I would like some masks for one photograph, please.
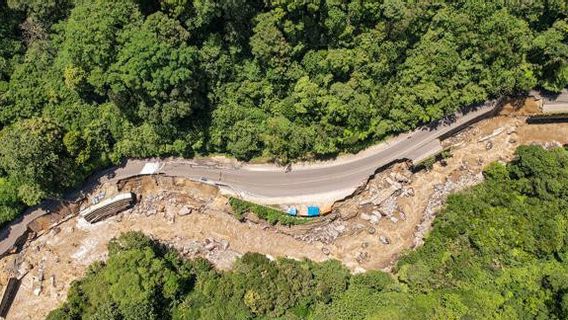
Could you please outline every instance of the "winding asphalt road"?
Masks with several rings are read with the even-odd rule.
[[[341,160],[322,166],[295,168],[287,174],[282,167],[256,167],[252,165],[245,165],[241,167],[220,167],[200,166],[187,161],[171,162],[165,162],[159,172],[170,176],[183,177],[199,181],[206,179],[206,183],[215,184],[225,188],[227,193],[236,193],[243,198],[258,202],[270,204],[302,203],[336,201],[351,194],[380,168],[393,162],[402,160],[419,161],[439,151],[439,139],[454,130],[462,128],[467,125],[491,114],[495,111],[496,105],[493,101],[464,114],[455,115],[455,119],[430,128],[426,127],[397,137],[383,145],[374,152],[363,152],[352,157],[348,160]]]
[[[164,174],[170,176],[187,178],[218,186],[226,193],[235,194],[245,199],[262,203],[281,204],[331,203],[349,196],[380,168],[396,161],[404,160],[419,161],[435,153],[440,150],[440,139],[494,113],[498,107],[494,100],[472,109],[465,114],[459,113],[443,121],[394,138],[389,141],[353,156],[324,164],[309,165],[294,169],[286,173],[282,167],[231,164],[226,162],[210,160],[129,160],[121,167],[104,171],[90,179],[81,191],[87,191],[100,183],[113,182],[143,174]],[[36,218],[45,214],[54,206],[54,201],[47,201],[36,207],[31,208],[9,226],[0,231],[0,257],[16,246],[26,233],[28,224]],[[75,192],[65,197],[72,200],[80,196]],[[149,166],[155,168],[150,172],[145,169]],[[114,172],[114,177],[108,178],[109,172]]]

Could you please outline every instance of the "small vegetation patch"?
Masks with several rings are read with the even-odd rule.
[[[235,215],[239,219],[243,219],[245,213],[251,212],[257,215],[258,217],[267,221],[273,225],[277,223],[284,225],[295,225],[304,224],[310,221],[306,218],[294,217],[286,215],[285,213],[279,210],[269,207],[257,204],[247,201],[232,197],[229,200],[229,202]]]
[[[449,149],[445,149],[440,153],[430,157],[422,161],[414,166],[412,170],[413,172],[417,172],[423,170],[431,170],[436,162],[445,163],[446,159],[448,159],[452,157],[451,150]]]

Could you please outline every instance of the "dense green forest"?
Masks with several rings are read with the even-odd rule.
[[[378,271],[352,275],[336,261],[320,263],[282,259],[271,261],[259,254],[245,254],[230,272],[218,272],[203,260],[186,261],[168,249],[138,233],[127,233],[109,244],[110,257],[107,262],[93,265],[85,278],[73,284],[66,303],[49,315],[48,320],[68,320],[91,319],[103,320],[198,319],[317,319],[352,320],[368,319],[567,319],[568,312],[568,150],[559,148],[551,151],[532,146],[518,148],[516,160],[507,165],[496,163],[485,170],[485,182],[467,191],[451,196],[445,208],[438,216],[424,246],[406,255],[397,265],[392,275]]]
[[[0,0],[0,223],[11,220],[24,207],[76,185],[94,170],[128,157],[179,156],[190,157],[197,154],[223,153],[245,160],[253,158],[284,161],[322,157],[355,151],[373,142],[450,114],[460,107],[539,86],[555,92],[568,85],[568,9],[566,0],[503,1],[491,0],[385,0],[381,1],[339,0]]]

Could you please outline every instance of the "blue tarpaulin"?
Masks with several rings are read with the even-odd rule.
[[[307,208],[309,217],[318,216],[320,215],[320,211],[319,207],[315,206],[308,206]]]
[[[287,212],[288,214],[288,215],[292,216],[296,216],[297,214],[297,209],[294,207],[290,207]]]

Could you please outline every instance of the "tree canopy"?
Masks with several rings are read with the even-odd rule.
[[[221,153],[243,160],[258,159],[285,161],[332,156],[342,152],[354,152],[372,143],[450,114],[462,107],[492,98],[540,87],[557,92],[568,85],[568,9],[564,0],[539,0],[521,4],[499,1],[472,0],[421,2],[401,0],[365,1],[316,0],[312,1],[179,0],[62,0],[34,1],[11,0],[0,3],[0,128],[9,131],[20,122],[41,118],[58,126],[63,138],[55,148],[69,164],[63,167],[77,166],[69,180],[78,181],[93,170],[128,157],[181,156]],[[56,191],[42,183],[37,183],[44,195]]]
[[[34,118],[19,122],[2,130],[1,135],[2,143],[0,147],[0,165],[6,172],[9,180],[16,181],[19,185],[19,193],[23,201],[29,205],[37,204],[47,190],[60,190],[66,186],[71,186],[74,176],[67,173],[74,170],[63,143],[63,134],[61,128],[51,121],[40,118]]]

